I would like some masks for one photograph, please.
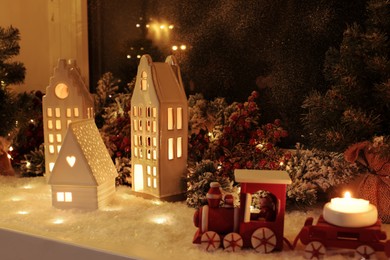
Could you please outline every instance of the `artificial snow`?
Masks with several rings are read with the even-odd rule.
[[[302,243],[294,252],[287,248],[281,252],[277,252],[260,256],[252,250],[246,249],[238,253],[231,253],[223,252],[222,249],[212,253],[203,251],[198,245],[192,244],[192,239],[196,229],[193,224],[192,218],[195,210],[186,206],[185,202],[164,202],[156,200],[148,200],[132,195],[130,189],[126,187],[118,187],[113,200],[109,205],[99,210],[92,211],[72,210],[62,210],[52,207],[50,187],[44,177],[30,178],[21,178],[0,176],[0,228],[10,229],[79,245],[108,251],[138,259],[151,259],[168,260],[184,259],[188,260],[197,259],[238,259],[303,259]],[[320,207],[307,212],[295,211],[287,213],[285,223],[285,236],[291,243],[302,227],[306,218],[312,215],[316,220],[321,211]],[[344,259],[348,257],[336,251],[330,253],[329,259]],[[383,225],[383,229],[390,235],[390,225]],[[23,244],[15,245],[14,250],[23,250]],[[384,257],[383,253],[378,253],[378,258]]]

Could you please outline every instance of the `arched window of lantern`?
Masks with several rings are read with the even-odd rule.
[[[141,90],[146,91],[148,86],[147,81],[147,73],[144,71],[142,71],[141,76]]]

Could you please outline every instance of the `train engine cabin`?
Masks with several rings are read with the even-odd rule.
[[[286,186],[292,182],[286,171],[279,171],[239,170],[235,170],[235,180],[241,184],[240,201],[240,233],[243,239],[244,243],[243,247],[253,247],[257,251],[262,251],[264,254],[274,250],[283,250],[284,221],[286,201]],[[255,210],[251,206],[254,195],[260,191],[265,191],[273,197],[275,209],[269,208],[268,197],[261,196],[259,210]],[[268,241],[270,243],[263,244],[264,241]]]

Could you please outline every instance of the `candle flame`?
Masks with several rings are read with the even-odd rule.
[[[351,198],[351,193],[348,191],[344,193],[344,198]]]

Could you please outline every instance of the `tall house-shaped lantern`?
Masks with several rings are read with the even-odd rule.
[[[94,102],[93,98],[83,80],[79,70],[74,60],[68,60],[60,59],[57,66],[54,71],[54,75],[50,79],[49,85],[46,89],[46,93],[43,99],[43,112],[44,134],[45,156],[45,161],[46,177],[50,176],[61,147],[65,135],[70,122],[82,119],[94,118],[94,112],[93,110]]]
[[[132,178],[132,191],[163,199],[171,199],[184,193],[183,178],[187,168],[188,122],[188,112],[187,100],[180,73],[180,69],[174,56],[168,56],[165,62],[153,62],[149,54],[141,57],[137,73],[136,84],[131,101],[131,138],[133,171]]]

